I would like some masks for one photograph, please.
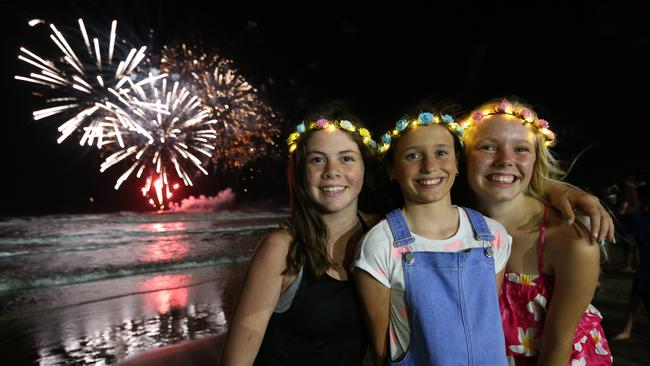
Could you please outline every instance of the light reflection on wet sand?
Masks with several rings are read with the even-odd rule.
[[[193,339],[222,334],[226,331],[227,321],[247,263],[242,263],[215,268],[203,268],[186,272],[133,277],[42,290],[50,292],[49,296],[57,297],[64,302],[70,302],[75,295],[92,291],[99,297],[104,293],[103,299],[36,312],[22,316],[16,313],[12,320],[3,319],[2,323],[7,325],[0,332],[4,350],[11,346],[10,364],[32,364],[36,359],[39,365],[90,364],[98,365],[111,364],[148,350]],[[124,296],[113,295],[132,287],[138,293]],[[19,332],[23,336],[11,337]],[[94,287],[93,291],[82,287]]]

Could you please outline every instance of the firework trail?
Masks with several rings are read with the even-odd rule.
[[[45,96],[46,103],[51,106],[33,112],[34,119],[38,120],[57,115],[71,117],[59,126],[60,136],[57,140],[59,144],[75,132],[81,133],[80,144],[94,145],[95,141],[98,147],[115,142],[122,142],[120,130],[124,127],[105,117],[109,114],[101,105],[118,104],[121,88],[129,81],[129,76],[144,58],[146,47],[133,48],[127,53],[122,51],[124,47],[116,47],[116,37],[117,20],[112,22],[108,37],[90,37],[82,19],[78,19],[78,32],[67,32],[65,36],[53,23],[49,25],[50,33],[49,37],[58,52],[57,56],[51,59],[40,56],[24,47],[20,48],[18,59],[35,68],[37,72],[33,72],[26,76],[15,76],[15,79],[35,84],[38,91],[33,94]],[[37,19],[29,22],[32,27],[45,23],[45,21]]]
[[[217,121],[219,134],[215,140],[215,147],[211,162],[219,169],[239,169],[256,159],[279,153],[275,146],[281,132],[276,126],[280,118],[274,111],[261,100],[256,89],[234,68],[233,62],[218,55],[205,53],[199,46],[183,44],[177,47],[163,47],[160,58],[160,70],[169,74],[172,79],[181,79],[190,81],[196,94],[211,110],[212,118]]]
[[[122,133],[125,147],[108,156],[101,165],[101,173],[117,164],[127,167],[124,173],[119,177],[115,186],[116,191],[133,173],[138,179],[146,177],[142,193],[154,207],[162,209],[167,207],[173,189],[178,187],[169,175],[169,169],[188,186],[192,186],[191,171],[197,169],[207,176],[208,172],[202,167],[212,155],[217,132],[213,128],[217,121],[210,119],[211,111],[203,106],[197,96],[192,96],[189,90],[180,86],[178,80],[169,86],[166,73],[156,76],[151,76],[134,84],[129,78],[129,89],[123,89],[119,96],[119,105],[100,105],[100,107],[113,113],[107,119],[119,126],[127,126],[126,130]]]

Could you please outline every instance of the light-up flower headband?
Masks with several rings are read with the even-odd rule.
[[[445,126],[449,131],[457,136],[462,140],[464,130],[462,126],[454,121],[453,117],[447,114],[443,115],[435,115],[429,112],[421,112],[415,120],[408,117],[409,116],[404,117],[397,122],[395,128],[382,135],[379,142],[377,150],[379,154],[384,154],[389,150],[394,139],[402,135],[414,127],[419,126],[425,126],[437,124]]]
[[[359,126],[347,120],[330,120],[322,118],[316,121],[307,123],[303,122],[297,125],[295,131],[289,135],[287,141],[289,148],[289,153],[291,153],[297,148],[297,143],[301,137],[303,135],[307,132],[313,130],[338,129],[356,134],[360,137],[364,144],[368,146],[372,151],[376,150],[377,146],[376,142],[372,140],[370,132],[365,128]]]
[[[549,124],[545,119],[536,118],[531,110],[523,106],[516,105],[505,99],[493,107],[483,110],[477,110],[472,112],[469,117],[462,122],[462,126],[465,130],[481,123],[485,117],[492,115],[500,115],[500,114],[513,116],[520,120],[524,126],[529,126],[535,130],[540,132],[544,138],[545,146],[553,146],[555,143],[555,135],[549,128]]]

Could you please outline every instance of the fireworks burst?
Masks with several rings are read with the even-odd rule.
[[[73,116],[58,127],[61,134],[58,140],[59,144],[76,131],[83,132],[79,143],[92,145],[96,142],[98,147],[120,140],[120,126],[105,117],[109,114],[101,106],[109,103],[118,104],[122,86],[130,80],[129,76],[144,58],[146,47],[133,48],[126,54],[121,47],[116,47],[116,37],[117,20],[112,22],[108,37],[96,37],[90,38],[82,19],[78,19],[79,31],[77,35],[67,34],[68,38],[53,24],[48,25],[51,31],[50,38],[60,53],[55,59],[44,58],[21,46],[18,59],[36,68],[37,72],[33,72],[27,76],[15,76],[15,79],[32,83],[39,87],[38,95],[47,95],[46,102],[50,106],[33,112],[33,118],[37,120],[56,115]],[[46,22],[36,18],[28,23],[33,27]]]
[[[14,76],[18,80],[34,85],[34,94],[44,98],[47,107],[32,112],[35,120],[56,116],[61,118],[59,144],[74,134],[78,137],[80,145],[97,146],[106,157],[100,168],[101,173],[114,166],[124,168],[115,185],[117,191],[132,175],[143,182],[142,193],[154,208],[168,208],[171,197],[181,181],[186,186],[193,186],[192,178],[198,170],[207,176],[206,166],[210,161],[217,170],[240,169],[259,158],[277,155],[276,142],[279,138],[279,116],[261,100],[257,90],[234,68],[232,61],[203,51],[196,46],[164,47],[157,64],[145,56],[146,47],[134,48],[125,47],[126,41],[117,37],[117,21],[112,21],[109,33],[91,38],[82,19],[78,19],[78,29],[61,31],[53,24],[49,24],[50,39],[55,47],[44,57],[21,46],[18,58],[35,69],[27,76]],[[46,21],[36,19],[29,22],[32,27],[47,27]],[[141,77],[147,72],[142,62],[146,57],[150,71],[147,77]]]
[[[213,128],[217,121],[210,119],[211,111],[202,105],[197,96],[192,96],[189,90],[181,86],[177,80],[170,88],[166,73],[156,77],[151,75],[144,80],[134,83],[129,80],[130,88],[123,89],[119,95],[119,104],[115,105],[108,103],[98,106],[112,112],[112,116],[106,117],[110,122],[123,127],[127,132],[123,133],[124,147],[108,156],[101,165],[101,172],[121,162],[128,167],[118,179],[114,189],[118,188],[135,172],[136,178],[147,177],[142,192],[154,207],[162,209],[166,207],[174,189],[179,186],[173,182],[168,170],[172,169],[186,186],[193,186],[190,169],[199,169],[204,175],[208,174],[203,165],[212,155],[217,132]]]
[[[212,160],[218,168],[231,168],[238,169],[262,156],[277,153],[277,149],[273,148],[281,133],[276,126],[279,116],[261,100],[256,89],[235,69],[231,60],[225,59],[215,54],[211,55],[203,51],[199,47],[183,44],[178,47],[164,47],[161,56],[161,70],[169,74],[172,79],[184,79],[191,80],[194,90],[203,103],[211,109],[212,118],[218,122],[219,133],[215,142],[215,148]]]

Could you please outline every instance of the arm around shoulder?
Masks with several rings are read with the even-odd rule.
[[[286,268],[286,258],[291,240],[290,234],[283,230],[277,230],[265,236],[259,243],[251,260],[235,309],[229,329],[223,352],[222,365],[251,365],[254,361],[262,341],[270,318],[277,303],[282,290],[283,273]]]
[[[549,180],[545,194],[553,206],[560,211],[569,224],[574,224],[575,220],[574,206],[582,210],[590,218],[592,237],[600,241],[605,238],[612,240],[614,236],[614,225],[613,220],[609,213],[596,197],[583,191],[576,187],[565,182],[554,180]]]

